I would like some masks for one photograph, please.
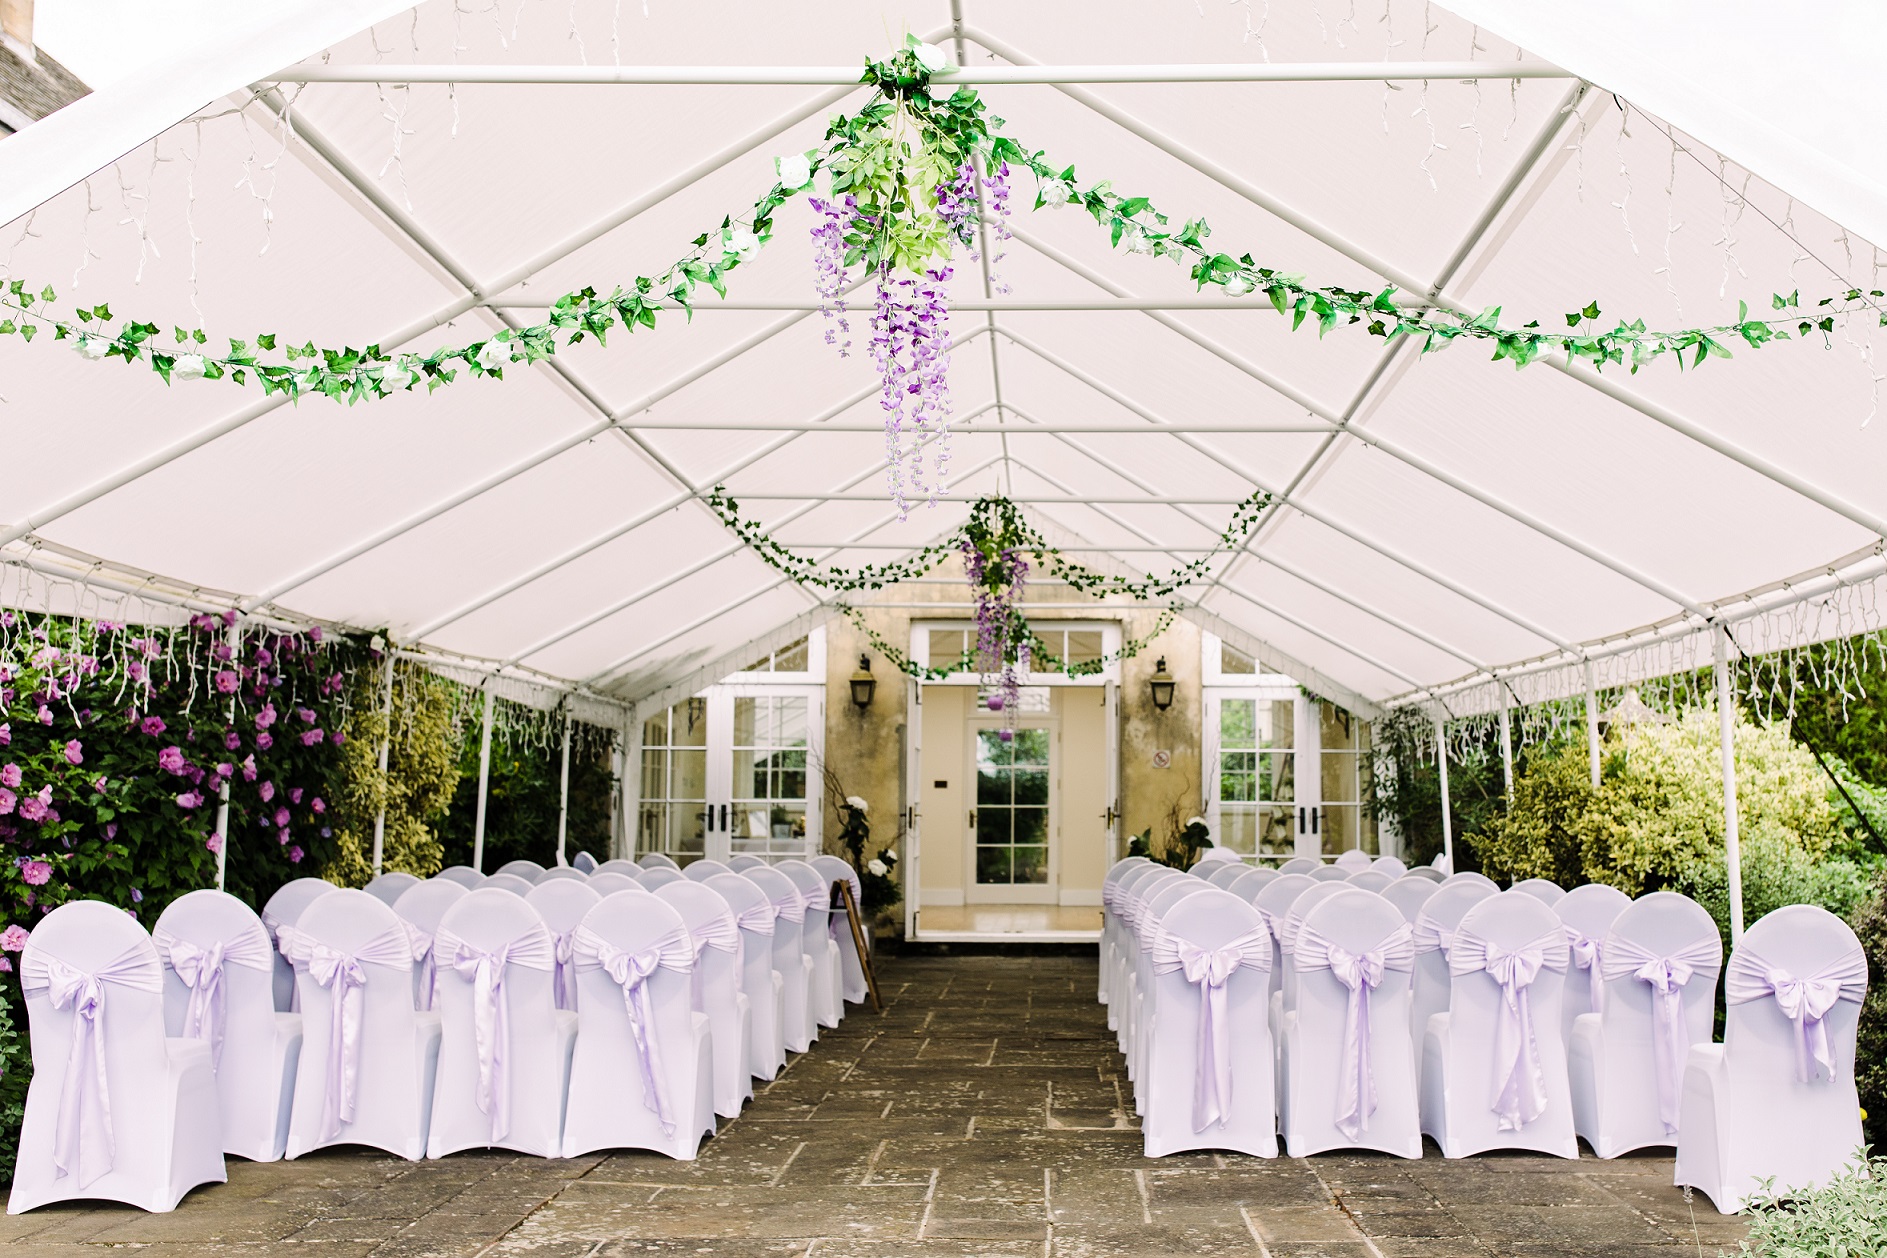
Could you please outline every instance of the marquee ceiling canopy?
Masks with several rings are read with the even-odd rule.
[[[1419,699],[1457,714],[1583,690],[1588,659],[1611,682],[1706,662],[1715,620],[1748,652],[1872,627],[1887,509],[1887,423],[1874,420],[1880,371],[1867,322],[1684,371],[1668,357],[1635,374],[1543,361],[1518,372],[1473,342],[1430,356],[1347,329],[1293,331],[1262,299],[1201,295],[1170,261],[1125,254],[1078,209],[1029,211],[1033,181],[1021,180],[1000,295],[962,255],[952,285],[956,417],[948,498],[901,521],[888,499],[867,313],[853,312],[850,357],[825,344],[803,198],[779,212],[772,241],[694,314],[487,380],[350,407],[83,360],[66,346],[0,337],[0,503],[10,602],[97,600],[123,589],[368,629],[445,660],[628,702],[686,693],[829,610],[745,550],[699,499],[721,482],[785,541],[844,563],[883,560],[955,528],[975,495],[1006,492],[1045,530],[1132,569],[1165,572],[1207,546],[1255,486],[1280,496],[1264,525],[1185,597],[1199,620],[1358,711]],[[829,114],[866,101],[867,89],[787,83],[295,82],[366,65],[512,67],[845,67],[888,54],[906,29],[941,42],[968,67],[1118,67],[1324,64],[1441,63],[1368,80],[991,83],[979,89],[1018,141],[1179,216],[1209,219],[1213,245],[1322,284],[1406,291],[1553,327],[1586,304],[1660,328],[1724,322],[1798,287],[1807,300],[1878,286],[1881,197],[1815,140],[1793,155],[1774,117],[1742,136],[1709,102],[1533,22],[1527,51],[1443,8],[1401,2],[1355,15],[1334,6],[823,1],[810,21],[755,3],[583,0],[487,7],[327,2],[204,40],[202,55],[96,94],[0,146],[0,263],[69,303],[229,336],[426,349],[534,321],[558,294],[658,271],[773,181],[773,158],[818,144]],[[1815,48],[1779,45],[1770,85],[1816,82]],[[1633,103],[1633,74],[1672,116]],[[1459,4],[1496,28],[1502,5]]]

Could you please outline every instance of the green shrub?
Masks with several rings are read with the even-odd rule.
[[[11,1002],[17,999],[17,986],[0,984],[0,1183],[10,1183],[15,1163],[26,1095],[31,1076],[31,1065],[28,1039],[22,1028],[15,1025]]]
[[[1876,884],[1875,894],[1854,912],[1850,920],[1868,958],[1869,982],[1858,1026],[1855,1074],[1868,1140],[1877,1147],[1887,1141],[1887,879]]]
[[[1751,1228],[1739,1252],[1762,1258],[1874,1258],[1887,1253],[1887,1158],[1871,1158],[1818,1189],[1798,1192],[1787,1191],[1751,1206]]]

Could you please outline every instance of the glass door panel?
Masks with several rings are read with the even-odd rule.
[[[1004,741],[998,728],[974,729],[976,790],[974,875],[978,888],[1046,886],[1051,882],[1049,857],[1051,738],[1048,728],[1016,728],[1011,741]]]
[[[701,856],[705,849],[709,716],[707,700],[696,696],[646,720],[643,729],[640,805],[635,849],[637,855],[653,852],[668,854],[680,863]]]
[[[1226,696],[1217,702],[1216,811],[1215,841],[1243,855],[1290,856],[1295,850],[1296,765],[1294,700]]]
[[[1317,703],[1321,740],[1320,768],[1322,829],[1321,852],[1332,856],[1357,847],[1373,855],[1379,850],[1374,818],[1367,815],[1362,803],[1367,776],[1371,771],[1370,724],[1329,702]]]
[[[806,852],[808,787],[807,766],[809,699],[801,696],[736,694],[732,706],[732,802],[729,840],[731,852],[796,857]]]

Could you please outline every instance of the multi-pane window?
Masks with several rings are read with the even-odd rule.
[[[707,776],[707,703],[699,697],[686,700],[644,721],[640,804],[636,853],[662,852],[678,859],[698,856],[704,853]]]
[[[803,673],[809,670],[809,637],[802,636],[753,662],[742,671],[749,673]]]
[[[1289,855],[1294,849],[1293,809],[1295,805],[1294,701],[1288,699],[1228,698],[1219,701],[1218,783],[1219,801],[1217,843],[1245,855]]]
[[[1358,847],[1373,854],[1379,849],[1375,823],[1362,802],[1371,764],[1370,724],[1328,701],[1317,702],[1321,740],[1321,850],[1326,854],[1335,854]]]
[[[800,696],[735,696],[733,700],[732,747],[732,820],[730,834],[732,851],[799,855],[804,851],[807,831],[808,698]]]
[[[1104,657],[1102,632],[1097,629],[1058,629],[1035,626],[1036,636],[1049,654],[1045,658],[1030,661],[1034,672],[1064,671],[1073,666],[1095,664]]]
[[[1220,659],[1219,673],[1228,676],[1255,676],[1260,670],[1252,657],[1221,641],[1219,645]]]
[[[1020,728],[1006,742],[997,728],[976,730],[976,881],[979,886],[1009,886],[1047,883],[1049,879],[1048,852],[1050,749],[1050,731],[1040,728]]]

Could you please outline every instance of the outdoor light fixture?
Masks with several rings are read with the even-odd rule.
[[[850,676],[850,686],[852,702],[862,711],[872,703],[877,683],[870,670],[871,666],[868,655],[861,654],[859,658],[859,669]]]
[[[1174,700],[1176,681],[1168,671],[1164,656],[1157,660],[1156,671],[1149,681],[1152,703],[1157,710],[1164,711],[1170,708]]]

